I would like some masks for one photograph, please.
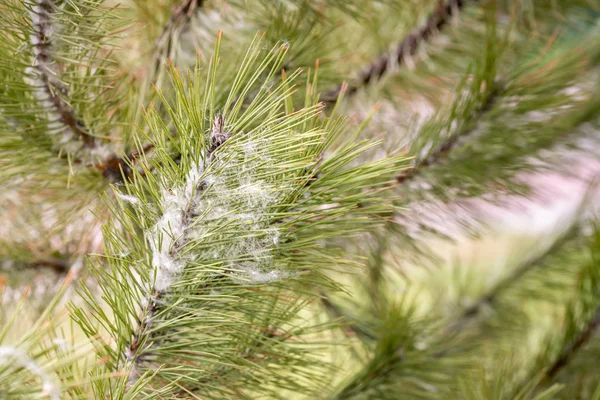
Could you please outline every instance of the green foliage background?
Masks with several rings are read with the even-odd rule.
[[[600,131],[600,3],[595,0],[373,0],[128,0],[0,0],[0,267],[0,398],[121,398],[526,399],[599,399],[600,232],[596,219]],[[568,203],[559,216],[533,212],[556,197],[539,184],[566,188]],[[540,227],[532,233],[502,232],[502,220],[512,213],[527,216]]]

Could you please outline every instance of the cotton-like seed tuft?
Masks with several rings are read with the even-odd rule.
[[[254,266],[242,265],[236,265],[233,269],[237,272],[232,278],[233,282],[240,285],[252,285],[276,282],[277,281],[291,277],[290,272],[273,269],[265,271],[261,270]]]
[[[116,193],[117,197],[118,197],[124,201],[133,204],[138,204],[141,202],[140,201],[137,197],[120,193],[121,192],[116,191]]]
[[[147,234],[152,252],[152,265],[155,277],[154,288],[159,291],[166,291],[184,270],[186,264],[193,259],[197,262],[223,261],[230,265],[237,265],[240,259],[247,259],[231,279],[238,284],[270,283],[288,277],[288,273],[272,268],[274,251],[279,243],[281,234],[277,228],[272,226],[267,215],[273,205],[277,203],[285,189],[263,177],[261,168],[271,161],[262,144],[249,140],[241,146],[241,153],[224,161],[217,158],[211,160],[211,169],[206,171],[200,166],[192,164],[181,186],[162,190],[162,216]],[[209,225],[221,222],[236,228],[222,233],[222,237],[214,238],[218,244],[197,254],[182,256],[180,249],[189,242],[199,238],[209,232],[215,236]]]

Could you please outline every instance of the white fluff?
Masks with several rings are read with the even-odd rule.
[[[185,260],[178,259],[177,248],[184,244],[184,236],[188,221],[183,220],[193,203],[193,196],[197,195],[195,191],[201,181],[202,171],[201,167],[193,165],[187,175],[183,188],[162,191],[163,198],[161,203],[163,214],[150,233],[149,241],[152,252],[152,265],[154,269],[155,281],[155,290],[163,291],[170,287],[174,279],[182,272],[185,265]]]
[[[133,204],[138,204],[141,202],[140,201],[137,197],[129,195],[123,194],[117,191],[115,191],[117,196],[118,197],[124,201]]]
[[[279,199],[284,188],[259,177],[259,166],[270,160],[260,143],[250,141],[242,146],[242,151],[238,159],[223,161],[217,158],[212,160],[212,170],[219,173],[208,173],[200,166],[192,165],[180,187],[163,190],[161,203],[162,215],[155,225],[147,234],[152,252],[152,265],[155,278],[154,285],[155,290],[164,291],[168,289],[182,272],[193,256],[181,257],[179,249],[191,240],[201,240],[202,236],[211,231],[209,225],[225,220],[232,222],[236,228],[235,233],[224,233],[222,242],[210,250],[200,254],[195,254],[194,258],[201,261],[224,261],[236,271],[231,280],[238,284],[268,283],[288,277],[288,273],[273,269],[273,251],[280,242],[280,231],[270,225],[264,216]],[[185,220],[190,214],[201,215],[202,221]],[[239,259],[249,260],[241,264]],[[201,182],[203,190],[199,189]]]
[[[238,275],[233,277],[232,281],[237,284],[243,285],[265,283],[275,282],[290,277],[289,272],[275,269],[264,271],[253,266],[238,265],[233,268],[238,272]]]

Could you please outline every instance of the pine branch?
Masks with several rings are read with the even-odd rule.
[[[449,337],[464,329],[467,323],[479,315],[485,305],[493,305],[504,290],[520,281],[522,277],[560,248],[572,237],[570,230],[555,241],[551,247],[538,257],[529,261],[518,268],[509,276],[496,285],[474,305],[466,309],[454,324],[444,333],[444,337]],[[464,124],[470,123],[472,125],[474,119],[478,119],[490,111],[499,97],[505,94],[504,85],[498,85],[495,75],[495,69],[491,63],[490,68],[483,68],[487,72],[493,72],[479,82],[486,84],[485,86],[475,85],[473,93],[479,93],[481,89],[487,92],[480,105],[475,112],[467,113],[468,117]],[[419,167],[424,167],[434,166],[441,162],[449,153],[456,148],[460,138],[470,133],[473,129],[459,130],[457,134],[448,139],[436,150],[428,156],[424,157],[422,162],[418,162],[416,170],[411,170],[408,175],[397,178],[399,183],[407,181],[420,172]],[[437,360],[448,359],[448,353],[453,350],[445,348],[441,351],[430,355],[435,359],[434,364]],[[397,354],[406,354],[407,346],[403,343],[395,349]],[[373,382],[377,378],[375,371],[370,371],[368,375]],[[584,108],[579,112],[583,117],[587,117],[590,111]],[[393,358],[393,363],[400,363],[402,357]],[[567,135],[570,131],[561,127],[561,133]],[[392,361],[385,364],[387,370],[391,369]],[[369,389],[366,384],[361,391],[365,392]],[[373,359],[373,364],[381,356],[377,355]],[[564,67],[558,71],[563,72],[568,68]],[[592,108],[597,109],[592,102]],[[552,121],[548,125],[552,126]]]
[[[5,260],[0,263],[3,267],[8,263],[14,265],[15,263],[19,265],[19,269],[49,269],[59,274],[64,274],[68,272],[71,266],[69,260],[62,258],[47,258],[43,259],[35,260],[28,262]],[[10,267],[11,270],[15,269],[14,267]]]
[[[573,238],[575,234],[579,229],[579,225],[575,224],[556,239],[549,248],[537,256],[524,263],[505,278],[496,283],[488,292],[473,304],[464,310],[458,319],[448,328],[447,332],[454,333],[463,330],[467,324],[478,316],[485,306],[492,306],[504,290],[518,282],[523,276],[541,264],[547,259],[558,252],[567,242]]]
[[[560,339],[560,349],[543,370],[543,377],[538,384],[538,388],[548,385],[564,370],[565,370],[587,343],[591,341],[594,334],[600,326],[600,304],[599,300],[600,266],[598,255],[600,250],[600,232],[597,220],[593,225],[595,232],[590,235],[589,256],[584,259],[586,265],[577,276],[575,295],[571,302],[567,305],[563,331],[563,335]],[[554,340],[550,338],[549,349],[553,347]],[[594,194],[598,191],[590,191]],[[554,354],[551,350],[548,354]]]
[[[314,241],[371,229],[380,223],[369,215],[390,215],[392,205],[379,198],[380,190],[370,190],[390,180],[403,159],[399,156],[351,167],[358,155],[375,144],[353,142],[354,135],[342,136],[345,126],[340,118],[320,120],[323,105],[314,103],[314,89],[307,94],[306,107],[295,111],[290,107],[295,74],[274,87],[267,85],[278,72],[288,46],[264,51],[258,38],[246,55],[239,69],[228,81],[216,76],[220,42],[208,66],[199,67],[184,80],[178,70],[171,69],[172,99],[157,91],[166,114],[150,109],[146,121],[154,145],[153,160],[141,162],[146,178],[126,181],[116,200],[126,211],[114,210],[121,228],[111,227],[104,232],[110,274],[98,268],[96,276],[115,317],[106,314],[91,292],[85,295],[94,311],[73,310],[77,320],[90,337],[99,337],[95,320],[108,329],[116,347],[99,340],[100,358],[107,358],[107,373],[121,372],[112,386],[130,394],[146,388],[145,377],[157,370],[153,385],[198,393],[209,398],[228,397],[237,392],[260,392],[271,394],[279,388],[311,393],[319,389],[318,371],[325,365],[297,342],[308,332],[321,332],[327,325],[298,325],[299,313],[316,294],[307,288],[335,288],[318,270],[352,262],[315,246]],[[282,373],[309,364],[305,378]],[[228,89],[219,95],[224,103],[216,102],[220,81]],[[245,98],[259,86],[260,90],[246,107]],[[272,382],[266,387],[256,387],[263,378]],[[170,125],[177,129],[176,140],[171,140]],[[183,365],[186,370],[183,375],[174,367]],[[316,172],[320,179],[307,186]],[[356,208],[361,199],[367,207]],[[210,131],[206,125],[209,119],[213,121]],[[325,152],[331,157],[325,160],[320,156]],[[172,154],[181,155],[176,163]]]
[[[161,42],[163,42],[168,34],[172,31],[174,27],[188,20],[192,16],[194,11],[199,8],[203,6],[204,0],[183,0],[174,10],[169,22],[165,27],[162,34],[157,41],[156,47],[159,47]]]
[[[409,34],[397,45],[395,50],[381,55],[359,73],[355,83],[348,85],[347,94],[351,95],[357,92],[360,88],[368,85],[382,78],[388,69],[392,67],[393,63],[398,66],[402,65],[407,58],[415,55],[421,43],[425,42],[447,25],[453,15],[461,10],[470,0],[440,0],[435,10],[428,18],[424,25]],[[330,103],[335,101],[342,90],[341,84],[338,88],[329,91],[322,94],[321,99],[325,102]],[[479,0],[471,0],[475,2]]]
[[[105,161],[92,165],[101,171],[104,177],[113,182],[123,182],[123,179],[127,180],[133,178],[133,165],[141,153],[145,154],[149,152],[153,149],[154,145],[150,143],[144,146],[141,151],[133,151],[123,157],[116,154],[111,154]]]
[[[35,141],[48,157],[66,159],[70,165],[81,165],[91,169],[104,170],[105,164],[110,168],[119,158],[111,155],[114,151],[110,141],[100,142],[94,132],[99,131],[108,139],[118,136],[118,128],[129,124],[130,109],[122,97],[126,92],[133,95],[133,87],[124,89],[129,82],[125,83],[122,74],[116,72],[117,60],[108,54],[109,49],[119,37],[119,31],[126,23],[115,20],[115,9],[105,7],[100,0],[91,0],[78,5],[52,0],[27,0],[16,6],[9,3],[2,4],[3,22],[7,24],[10,40],[2,50],[7,54],[14,53],[16,68],[5,62],[0,68],[8,79],[3,91],[6,101],[2,106],[10,123],[22,138],[21,142],[30,144]],[[22,36],[26,36],[31,44],[29,53],[18,47]],[[108,170],[105,175],[117,175],[112,171]]]
[[[56,6],[52,0],[35,0],[37,4],[32,10],[32,24],[35,34],[30,40],[34,43],[35,67],[39,73],[39,78],[47,98],[41,98],[42,102],[47,102],[53,107],[59,120],[72,132],[74,137],[80,138],[83,142],[83,146],[91,149],[97,146],[96,138],[90,134],[83,120],[77,116],[75,111],[68,101],[63,98],[68,95],[68,88],[60,79],[56,61],[52,56],[52,42],[51,33],[53,29],[52,24],[52,15]],[[103,176],[114,182],[122,181],[123,176],[131,179],[132,173],[130,165],[140,152],[135,151],[122,158],[117,154],[107,155],[103,161],[86,165],[102,171]],[[181,13],[184,13],[197,1],[193,0],[184,2],[190,4],[182,4],[181,9],[172,17],[174,18]],[[83,160],[77,158],[72,161],[76,164],[82,164]],[[147,145],[143,148],[144,152],[149,151],[153,146]]]
[[[476,128],[477,121],[483,117],[486,113],[490,111],[498,98],[502,94],[502,89],[494,82],[495,86],[487,96],[485,100],[477,111],[469,116],[469,120],[465,122],[469,127],[451,136],[435,151],[431,153],[426,157],[421,160],[416,162],[413,167],[397,177],[396,180],[399,183],[405,183],[410,181],[419,175],[420,171],[424,168],[440,164],[458,144],[472,133]]]
[[[161,34],[155,44],[155,48],[156,60],[154,66],[154,76],[162,67],[163,60],[162,57],[166,55],[168,57],[172,50],[174,39],[171,35],[177,28],[184,25],[189,22],[194,12],[204,6],[204,0],[183,0],[174,10],[167,25],[164,28]]]
[[[458,333],[465,330],[467,323],[476,317],[481,311],[485,305],[492,305],[505,289],[517,283],[527,273],[563,249],[566,243],[571,241],[579,229],[579,225],[575,224],[552,243],[549,249],[525,263],[512,274],[497,284],[475,304],[464,311],[459,319],[449,328],[434,329],[429,332],[434,332],[433,344],[439,341],[440,345],[437,349],[431,343],[427,346],[427,350],[415,350],[411,341],[406,339],[397,341],[394,347],[385,344],[387,334],[392,335],[397,328],[397,335],[405,334],[403,329],[395,327],[390,331],[382,330],[381,337],[377,342],[379,347],[368,363],[343,389],[337,398],[341,399],[357,397],[361,398],[371,391],[375,393],[379,390],[385,390],[385,380],[400,379],[398,375],[392,375],[392,370],[401,371],[404,367],[410,376],[418,376],[421,364],[426,371],[446,363],[454,370],[459,359],[456,355],[460,356],[464,350],[469,348],[465,339],[460,337]],[[592,332],[600,326],[600,313],[597,313],[580,335],[567,346],[548,373],[558,364],[561,369],[572,355],[584,345],[590,339]],[[434,380],[433,374],[427,377]],[[432,327],[436,322],[431,321]],[[449,387],[444,385],[441,389]]]
[[[183,0],[180,4],[174,7],[169,22],[164,28],[160,36],[156,41],[154,50],[156,59],[152,75],[156,75],[157,72],[163,68],[163,64],[162,56],[170,54],[174,38],[170,36],[176,28],[188,22],[195,11],[203,6],[205,0]],[[104,161],[94,164],[93,167],[99,169],[105,177],[114,182],[122,182],[123,178],[130,179],[133,175],[132,164],[139,155],[140,151],[134,151],[123,157],[115,153],[107,157]],[[146,144],[143,148],[142,152],[147,154],[154,146],[151,144]]]
[[[333,303],[325,293],[321,293],[320,301],[323,305],[329,314],[332,319],[342,320],[343,324],[341,327],[345,335],[350,338],[360,337],[372,340],[376,339],[371,332],[361,328],[361,327],[352,323],[353,322],[348,323],[347,315],[343,312],[340,309],[337,305]]]
[[[582,40],[575,45],[565,38],[553,46],[554,41],[549,41],[543,48],[533,50],[540,55],[534,60],[516,60],[511,72],[504,72],[502,77],[496,77],[495,71],[482,81],[481,90],[493,89],[492,108],[484,107],[484,114],[478,115],[479,104],[487,104],[487,94],[479,96],[474,87],[470,89],[477,100],[467,107],[463,107],[449,119],[442,121],[441,130],[434,121],[432,134],[422,131],[410,152],[414,155],[419,155],[428,161],[429,148],[438,149],[436,142],[446,143],[449,131],[460,136],[465,132],[462,127],[475,116],[481,118],[474,138],[472,134],[467,142],[459,140],[446,152],[427,163],[429,167],[414,171],[429,180],[431,190],[415,191],[411,200],[424,199],[421,195],[434,194],[440,200],[452,201],[458,196],[480,196],[494,188],[500,188],[505,191],[523,191],[524,185],[513,180],[517,173],[525,169],[534,170],[551,167],[550,163],[537,163],[531,160],[532,156],[538,156],[540,151],[568,142],[579,148],[573,139],[577,136],[590,136],[585,133],[585,122],[591,122],[597,117],[598,97],[594,88],[596,83],[588,83],[595,78],[593,73],[584,78],[586,69],[592,70],[596,64],[595,58],[598,51],[597,42]],[[582,88],[580,96],[562,95],[573,87]],[[530,118],[528,112],[534,109],[546,117],[541,120]],[[527,95],[535,97],[534,101],[524,101],[512,106],[512,98],[525,99]],[[399,176],[401,182],[412,179],[412,171],[407,177]],[[493,69],[501,71],[506,69],[497,64]],[[539,61],[543,56],[545,61],[540,65]],[[466,127],[468,133],[473,132]]]
[[[582,349],[590,340],[595,331],[600,327],[600,311],[598,311],[592,319],[587,324],[584,330],[571,342],[565,347],[559,356],[545,373],[543,383],[550,381],[560,373],[570,362],[578,351]]]
[[[84,147],[91,148],[96,147],[95,138],[90,133],[83,120],[78,117],[70,104],[61,97],[68,95],[68,89],[60,80],[56,61],[52,56],[52,40],[51,33],[53,29],[51,18],[56,6],[52,0],[36,0],[37,5],[32,8],[32,24],[34,31],[31,40],[34,46],[35,61],[34,66],[38,70],[43,93],[38,92],[41,101],[54,110],[55,118],[61,121],[74,137],[81,139]]]
[[[165,282],[171,279],[169,267],[157,264],[157,275],[162,271],[161,276],[157,276],[158,283],[151,291],[151,295],[143,301],[141,317],[138,321],[137,329],[133,331],[131,343],[126,348],[123,361],[125,365],[117,365],[116,372],[125,366],[131,366],[132,372],[130,379],[130,384],[134,384],[137,378],[139,351],[141,347],[147,343],[151,343],[153,339],[152,334],[148,332],[151,328],[153,317],[161,311],[161,299],[165,296],[170,285]],[[207,163],[204,168],[210,168],[210,163],[213,158],[213,153],[229,138],[230,134],[224,131],[225,127],[223,116],[219,114],[213,119],[213,129],[210,135],[210,144],[206,151],[206,157]],[[181,234],[189,229],[192,218],[193,199],[190,197],[179,212],[179,221],[169,221],[167,228],[171,227],[171,223],[180,227]],[[173,260],[179,257],[179,252],[188,244],[184,238],[178,238],[168,246],[168,257]],[[188,195],[201,196],[208,185],[205,181],[201,180],[196,182],[187,182],[194,185]],[[167,260],[152,261],[155,263],[168,262]]]

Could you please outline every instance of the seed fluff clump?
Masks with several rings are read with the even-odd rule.
[[[207,166],[192,163],[185,177],[185,183],[176,188],[162,188],[162,216],[147,234],[152,252],[152,265],[155,277],[155,290],[165,291],[183,271],[186,264],[196,262],[222,262],[230,270],[232,282],[242,284],[265,283],[291,276],[273,265],[273,254],[280,241],[281,233],[268,216],[269,210],[286,194],[285,187],[276,186],[273,179],[261,177],[262,170],[272,163],[263,144],[248,135],[238,142],[241,151],[221,157],[217,154],[206,157]],[[212,235],[211,241],[222,243],[206,248],[199,246],[199,252],[183,251],[187,243],[201,242],[204,235]],[[215,241],[215,234],[221,239]]]

